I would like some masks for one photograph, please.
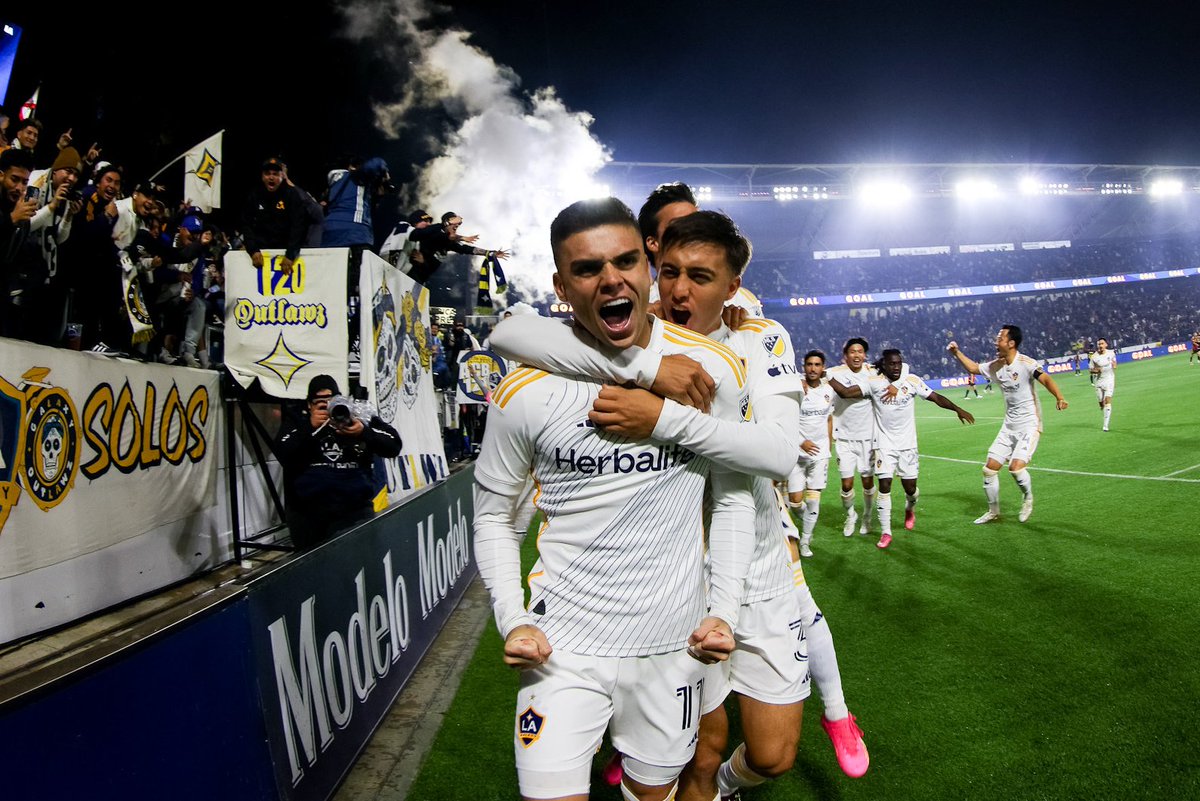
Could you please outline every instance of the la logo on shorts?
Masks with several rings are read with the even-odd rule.
[[[546,719],[530,706],[518,716],[518,736],[525,748],[529,747],[540,738],[540,733]]]

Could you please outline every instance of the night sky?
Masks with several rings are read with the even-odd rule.
[[[553,84],[569,107],[595,116],[594,133],[620,161],[805,163],[963,161],[1200,164],[1200,72],[1196,50],[1200,35],[1196,4],[1149,2],[1116,6],[1045,2],[965,3],[834,0],[738,4],[711,2],[453,2],[434,14],[429,25],[469,29],[475,43],[520,75],[524,90]],[[294,165],[293,175],[313,187],[344,154],[385,155],[402,182],[435,150],[446,120],[427,114],[399,141],[387,141],[371,127],[370,101],[394,97],[406,74],[403,60],[388,61],[336,35],[341,20],[332,5],[228,3],[195,3],[193,19],[176,22],[185,7],[135,3],[91,6],[94,17],[65,13],[50,3],[2,13],[26,28],[5,107],[12,114],[39,81],[43,86],[39,116],[47,123],[46,147],[60,130],[72,126],[80,145],[97,140],[136,177],[147,174],[219,128],[226,127],[227,207],[267,153],[280,152]]]

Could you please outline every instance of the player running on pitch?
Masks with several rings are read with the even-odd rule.
[[[804,394],[801,406],[800,435],[802,439],[799,458],[787,481],[787,506],[801,515],[801,533],[798,550],[800,556],[807,558],[812,556],[811,543],[819,515],[821,491],[826,487],[833,427],[832,415],[836,394],[823,378],[825,369],[825,356],[820,350],[812,350],[805,354],[803,364],[805,379]]]
[[[1101,338],[1097,340],[1097,351],[1091,357],[1091,370],[1097,374],[1094,386],[1098,403],[1103,415],[1103,422],[1102,431],[1109,431],[1110,420],[1112,412],[1112,400],[1115,388],[1115,374],[1117,366],[1116,353],[1108,348],[1107,339]]]
[[[1023,502],[1018,517],[1019,522],[1026,522],[1032,513],[1033,499],[1031,479],[1027,467],[1037,447],[1042,430],[1040,401],[1034,383],[1039,382],[1056,398],[1056,410],[1065,410],[1069,406],[1056,384],[1035,360],[1019,353],[1018,349],[1022,341],[1022,330],[1016,325],[1005,325],[999,331],[996,340],[997,358],[984,367],[969,358],[959,350],[957,342],[951,340],[947,348],[969,372],[982,375],[985,368],[989,379],[1000,386],[1006,405],[1005,418],[1000,430],[988,451],[983,471],[983,484],[989,510],[973,522],[984,524],[1000,519],[998,472],[1008,461],[1010,473],[1023,494]]]
[[[915,526],[915,508],[919,495],[917,484],[919,463],[915,417],[915,399],[921,397],[945,409],[954,411],[963,423],[974,424],[973,416],[933,390],[920,378],[911,374],[902,376],[903,360],[899,349],[885,349],[877,366],[880,375],[870,381],[869,392],[875,418],[876,440],[874,471],[878,484],[876,508],[881,528],[881,537],[877,544],[880,549],[887,548],[892,541],[891,528],[892,505],[890,492],[894,477],[898,472],[906,498],[904,527],[910,530]],[[896,387],[893,394],[888,387]]]

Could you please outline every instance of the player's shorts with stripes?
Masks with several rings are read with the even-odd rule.
[[[1115,382],[1110,380],[1106,381],[1102,379],[1096,382],[1094,386],[1096,395],[1098,402],[1102,402],[1106,398],[1113,398],[1115,391]]]
[[[837,439],[835,443],[835,450],[841,478],[851,478],[857,474],[864,477],[873,475],[872,452],[872,440],[847,440]]]
[[[1000,430],[987,452],[988,457],[1002,464],[1016,460],[1030,462],[1036,449],[1041,435],[1035,428],[1031,428],[1018,431],[1012,429],[1005,425]]]
[[[882,478],[891,478],[896,475],[903,479],[914,479],[918,477],[919,463],[918,449],[913,448],[900,450],[880,449],[875,449],[875,476]]]
[[[706,668],[684,650],[651,656],[605,657],[577,654],[555,649],[546,665],[521,672],[515,717],[514,743],[521,795],[535,799],[588,794],[592,759],[607,728],[614,748],[642,764],[640,775],[654,785],[671,783],[694,754]]]
[[[742,606],[735,635],[736,647],[728,661],[707,667],[702,709],[705,715],[720,706],[731,691],[771,704],[789,704],[804,700],[810,693],[807,645],[802,626],[802,619],[795,593],[790,591],[774,598]]]
[[[802,454],[797,463],[793,468],[787,479],[787,490],[789,494],[799,493],[808,490],[820,491],[826,488],[828,472],[828,458],[810,458]]]

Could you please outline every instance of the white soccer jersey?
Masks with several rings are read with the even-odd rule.
[[[1111,388],[1115,381],[1115,373],[1116,355],[1114,351],[1108,350],[1103,353],[1098,352],[1092,355],[1091,360],[1091,366],[1100,368],[1097,383]]]
[[[685,648],[689,634],[705,615],[702,502],[710,462],[684,448],[632,441],[594,429],[587,416],[604,382],[556,376],[528,367],[511,372],[494,391],[486,434],[475,472],[477,482],[491,491],[513,496],[531,469],[538,486],[537,505],[547,519],[537,539],[539,558],[530,575],[529,613],[553,646],[569,652],[599,656],[643,656]],[[740,360],[726,347],[655,319],[649,348],[665,354],[685,354],[700,362],[718,385],[711,412],[725,419],[743,419],[749,413],[745,374]]]
[[[800,429],[801,441],[810,440],[819,446],[820,450],[815,456],[802,451],[801,457],[811,459],[830,458],[830,449],[828,419],[833,412],[837,396],[827,381],[822,381],[818,388],[807,387],[801,404],[801,418]]]
[[[1006,411],[1003,425],[1014,431],[1033,429],[1040,433],[1042,429],[1041,408],[1035,385],[1041,370],[1040,364],[1033,359],[1018,353],[1010,365],[1002,358],[996,359],[987,366],[987,372],[991,380],[1000,386],[1005,400]]]
[[[839,440],[873,440],[875,435],[872,405],[868,397],[870,379],[877,374],[872,367],[865,365],[856,373],[845,364],[835,366],[828,371],[828,378],[835,379],[846,387],[859,386],[863,393],[863,398],[850,399],[836,398],[834,405],[834,437]]]
[[[915,402],[917,398],[927,398],[934,392],[924,381],[915,375],[910,374],[896,382],[897,394],[889,398],[886,391],[890,382],[882,376],[872,379],[870,384],[871,398],[876,426],[876,449],[882,451],[898,451],[918,448],[915,419]]]
[[[777,322],[764,319],[752,319],[744,322],[736,332],[723,325],[712,337],[728,345],[746,364],[752,410],[766,396],[789,394],[801,398],[803,380],[797,372],[795,355],[788,332]],[[755,507],[755,547],[746,581],[745,604],[770,599],[792,590],[792,575],[785,537],[780,535],[778,500],[773,484],[769,479],[755,476],[752,488]]]

